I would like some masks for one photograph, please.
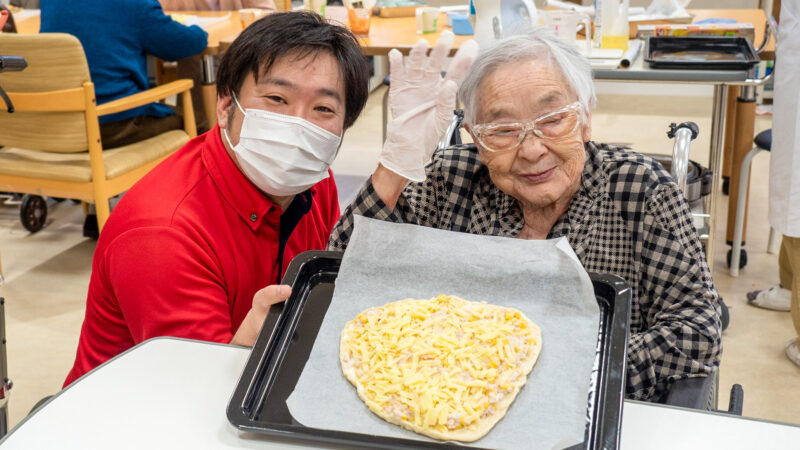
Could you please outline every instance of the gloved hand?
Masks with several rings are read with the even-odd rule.
[[[453,119],[457,90],[478,53],[477,43],[473,40],[466,41],[460,48],[448,68],[446,76],[442,79],[441,70],[455,38],[451,31],[444,30],[429,57],[425,58],[429,47],[425,40],[420,40],[412,49],[404,66],[402,54],[394,48],[389,54],[391,81],[389,93],[389,103],[393,118],[387,126],[387,136],[379,161],[384,167],[407,179],[414,181],[425,181],[424,168]]]

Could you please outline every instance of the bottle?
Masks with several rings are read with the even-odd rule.
[[[592,44],[593,48],[601,48],[602,24],[602,11],[604,0],[594,0],[594,6],[595,10],[593,17],[593,28],[594,26],[593,42]]]
[[[619,49],[626,51],[628,47],[629,30],[628,19],[628,14],[629,0],[602,0],[600,32],[595,35],[600,34],[600,47],[610,49]]]
[[[476,20],[476,14],[474,5],[472,0],[470,0],[469,7],[469,12],[468,19],[474,29],[475,28]]]
[[[303,0],[303,8],[306,10],[312,11],[324,17],[325,10],[327,1],[325,0]]]

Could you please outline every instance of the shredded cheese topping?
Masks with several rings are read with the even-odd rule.
[[[436,299],[424,300],[406,299],[364,311],[346,325],[341,338],[341,362],[346,375],[359,389],[360,396],[375,413],[423,428],[445,432],[467,428],[494,412],[497,404],[510,395],[514,396],[524,383],[530,367],[524,370],[521,363],[536,356],[535,350],[538,346],[532,328],[539,329],[517,310],[440,295]]]

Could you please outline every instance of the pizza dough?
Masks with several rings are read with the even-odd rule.
[[[471,442],[481,438],[503,417],[526,380],[541,351],[541,330],[523,314],[515,309],[468,301],[452,296],[440,295],[436,298],[427,300],[407,299],[368,309],[346,324],[341,334],[340,345],[340,362],[344,375],[356,388],[359,396],[373,412],[388,422],[436,439]]]

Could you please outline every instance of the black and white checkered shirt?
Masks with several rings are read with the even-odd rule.
[[[674,380],[707,375],[719,364],[721,349],[721,326],[718,296],[684,196],[675,182],[659,163],[648,157],[620,148],[590,142],[585,145],[587,159],[582,175],[582,182],[567,211],[553,227],[547,238],[566,237],[587,271],[616,274],[626,279],[633,288],[630,335],[627,359],[627,394],[630,399],[662,400]],[[423,182],[408,184],[393,211],[380,200],[369,180],[334,228],[328,249],[344,251],[353,229],[353,216],[358,215],[396,222],[402,222],[482,235],[516,237],[523,228],[523,216],[518,202],[493,184],[486,167],[481,164],[474,145],[463,145],[437,151],[426,169],[428,178]]]

